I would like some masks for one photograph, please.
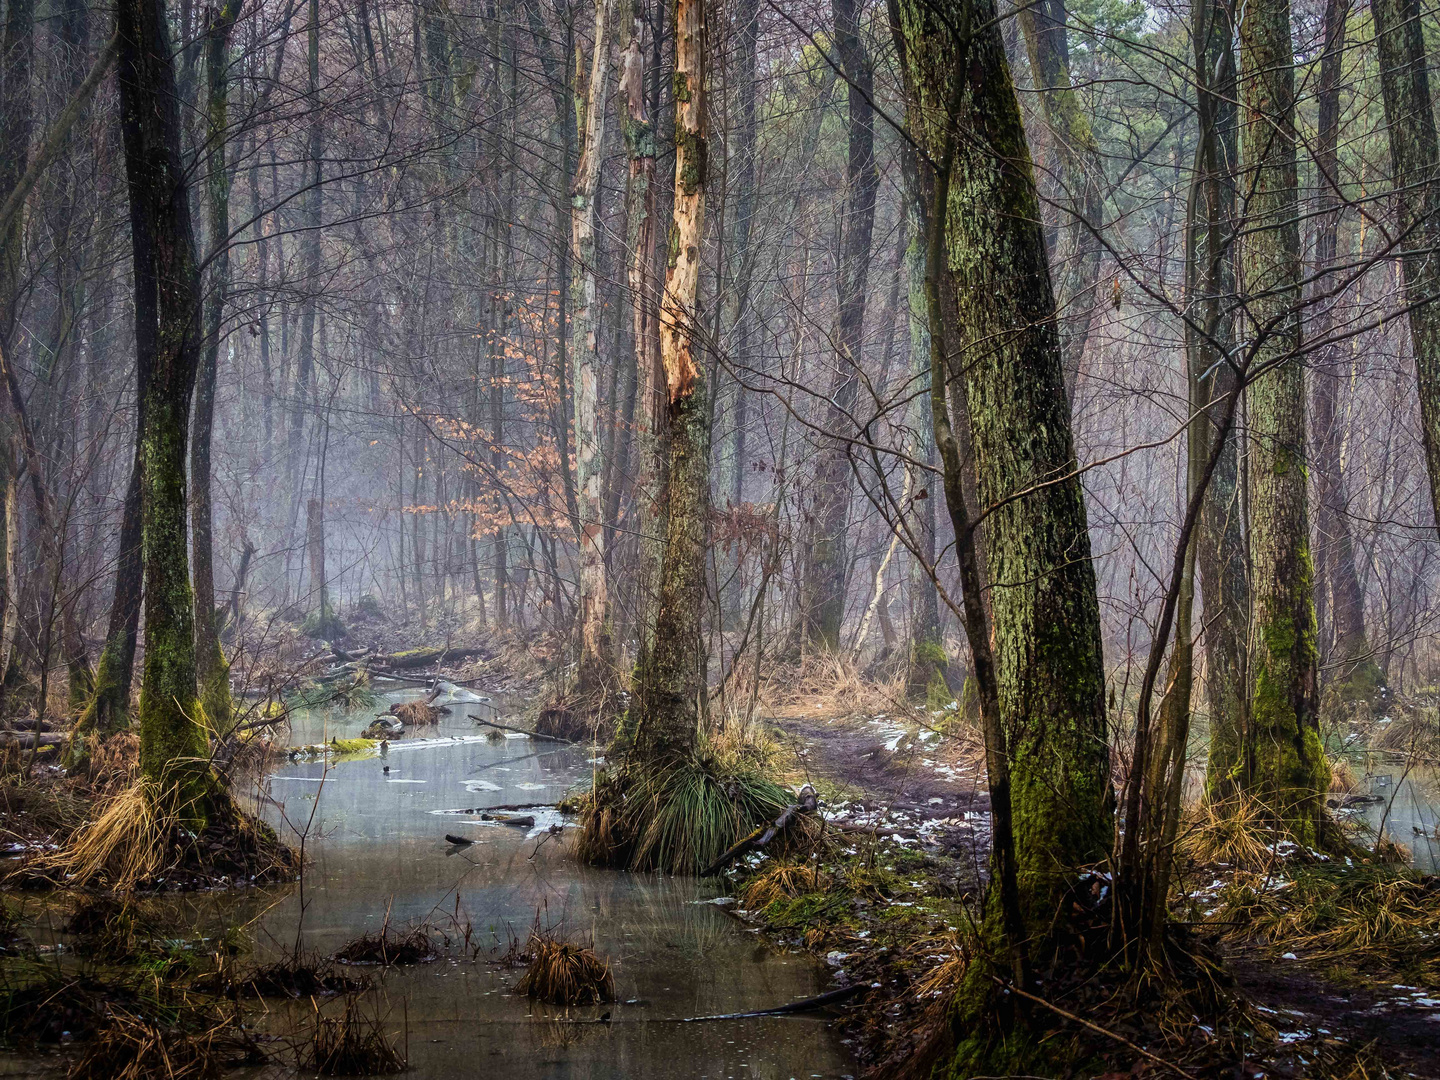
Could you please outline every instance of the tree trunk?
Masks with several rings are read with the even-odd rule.
[[[1426,49],[1417,0],[1372,0],[1380,62],[1381,86],[1390,148],[1398,223],[1403,255],[1401,261],[1417,377],[1424,443],[1435,519],[1440,524],[1440,304],[1440,262],[1435,255],[1440,246],[1440,160],[1427,67]]]
[[[654,599],[662,560],[665,512],[660,499],[665,472],[659,442],[665,419],[664,376],[660,366],[656,266],[655,123],[647,108],[645,54],[638,0],[625,0],[619,22],[622,63],[621,90],[624,100],[622,128],[629,166],[626,199],[627,284],[630,304],[636,379],[633,442],[634,479],[633,494],[638,520],[639,574],[636,617],[642,658],[649,649]]]
[[[1033,961],[1046,962],[1067,935],[1065,894],[1073,885],[1073,869],[1104,857],[1113,835],[1099,610],[1086,515],[1075,455],[1038,200],[1020,113],[992,2],[899,0],[891,7],[906,74],[908,113],[921,146],[942,163],[935,187],[942,210],[931,223],[932,264],[927,269],[932,342],[954,343],[936,373],[965,384],[981,506],[986,518],[993,629],[987,635],[974,558],[973,531],[965,513],[960,460],[940,393],[934,393],[937,438],[945,464],[946,497],[961,545],[967,629],[980,679],[995,826],[996,879],[1002,886],[990,894],[999,956],[1009,954],[1017,980]],[[973,964],[953,1017],[975,1063],[992,1049],[972,1026],[998,999],[987,964]],[[941,310],[954,327],[940,327]],[[993,676],[987,675],[993,639]]]
[[[144,669],[140,704],[141,770],[177,795],[190,817],[203,820],[213,787],[204,728],[198,723],[192,599],[187,558],[186,458],[189,412],[202,341],[200,278],[180,150],[179,113],[164,0],[125,0],[116,9],[121,39],[118,70],[132,233],[136,350],[141,388],[141,507],[146,608]]]
[[[634,750],[642,759],[657,760],[692,750],[706,690],[706,652],[702,635],[709,517],[709,410],[706,365],[698,361],[700,324],[698,310],[707,174],[704,32],[705,0],[676,0],[675,107],[676,172],[666,280],[660,315],[660,352],[667,396],[667,528],[652,646],[635,674]]]
[[[207,201],[209,242],[212,250],[209,289],[205,299],[204,328],[205,339],[195,390],[194,429],[191,442],[192,553],[194,572],[197,675],[205,721],[214,732],[227,732],[233,712],[229,681],[229,666],[220,646],[214,583],[213,514],[211,487],[211,453],[220,342],[229,282],[229,212],[230,176],[227,158],[228,120],[229,42],[241,8],[241,0],[228,0],[213,14],[205,46],[207,89],[207,146],[209,150]]]
[[[576,691],[584,699],[604,694],[615,674],[606,579],[603,474],[599,404],[599,379],[597,278],[598,184],[602,160],[610,71],[610,30],[615,0],[596,0],[592,61],[587,94],[576,96],[577,109],[584,110],[579,160],[571,188],[572,255],[575,266],[570,288],[571,361],[574,380],[573,405],[576,504],[579,533],[579,660]]]
[[[825,424],[831,440],[822,448],[816,468],[810,542],[800,617],[806,640],[831,650],[838,649],[845,608],[846,551],[844,542],[848,518],[851,470],[849,444],[844,440],[854,425],[853,414],[858,392],[875,208],[879,179],[874,153],[873,68],[860,36],[857,0],[832,0],[837,49],[848,89],[846,185],[840,223],[835,370]]]
[[[1364,597],[1355,563],[1342,458],[1342,434],[1337,418],[1337,386],[1346,365],[1342,346],[1324,343],[1311,357],[1312,379],[1314,473],[1316,480],[1317,571],[1328,609],[1331,634],[1328,648],[1321,648],[1322,658],[1336,670],[1326,681],[1324,700],[1368,701],[1386,680],[1373,658],[1364,621]],[[1318,301],[1312,304],[1310,338],[1323,343],[1333,330],[1333,307],[1338,298],[1326,294],[1325,283],[1339,280],[1335,262],[1343,200],[1338,176],[1341,73],[1350,0],[1327,0],[1324,22],[1325,35],[1318,91],[1318,141],[1314,157],[1320,189],[1315,248]]]
[[[1294,117],[1294,65],[1288,0],[1263,0],[1249,5],[1239,26],[1243,188],[1248,194],[1246,239],[1241,248],[1242,278],[1256,342],[1251,359],[1255,376],[1247,391],[1250,427],[1251,561],[1254,596],[1251,721],[1243,749],[1242,786],[1303,844],[1318,845],[1324,814],[1322,794],[1328,784],[1328,767],[1319,737],[1316,686],[1316,637],[1306,482],[1304,369],[1300,361],[1300,251]]]
[[[1066,218],[1060,230],[1068,239],[1064,251],[1056,254],[1064,260],[1059,290],[1060,338],[1068,393],[1073,394],[1089,333],[1102,252],[1099,234],[1103,212],[1103,172],[1099,150],[1086,109],[1072,85],[1064,0],[1043,0],[1016,6],[1044,119],[1052,131],[1061,166]]]
[[[1248,714],[1247,652],[1249,603],[1243,515],[1239,495],[1238,438],[1235,425],[1222,434],[1219,418],[1240,387],[1238,371],[1225,357],[1234,344],[1236,300],[1236,197],[1234,169],[1239,161],[1233,29],[1229,0],[1211,0],[1195,7],[1193,37],[1199,135],[1187,213],[1186,240],[1186,348],[1193,411],[1197,413],[1188,438],[1202,441],[1207,452],[1214,450],[1216,439],[1223,439],[1202,503],[1195,553],[1203,599],[1206,687],[1210,727],[1207,793],[1221,800],[1233,795]]]
[[[144,574],[142,531],[143,416],[137,420],[137,430],[130,477],[123,506],[118,548],[115,559],[115,581],[106,637],[97,667],[92,697],[78,720],[68,755],[70,768],[84,767],[92,740],[102,740],[128,726],[131,689],[141,610]],[[141,384],[138,396],[142,410],[144,405],[144,390]]]

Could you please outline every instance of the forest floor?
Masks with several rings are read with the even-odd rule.
[[[984,881],[989,843],[989,802],[984,780],[983,749],[974,734],[950,724],[943,739],[930,725],[945,722],[906,705],[887,711],[836,712],[829,701],[818,707],[797,697],[770,712],[775,736],[794,763],[790,780],[815,784],[833,842],[809,859],[753,857],[730,874],[735,916],[785,946],[809,951],[828,964],[837,985],[868,981],[872,992],[844,1008],[842,1023],[856,1056],[870,1069],[906,1060],[938,1021],[940,1003],[958,979],[967,924]],[[1225,923],[1232,908],[1219,907],[1214,925],[1194,925],[1197,939],[1222,958],[1239,994],[1263,1019],[1246,1054],[1221,1070],[1228,1076],[1440,1076],[1440,985],[1411,969],[1397,972],[1394,950],[1338,957],[1301,932],[1257,942]],[[1190,862],[1186,880],[1196,890],[1250,881],[1232,866]],[[1118,1047],[1114,1069],[1166,1072]],[[1174,1055],[1195,1075],[1218,1075],[1213,1057],[1206,1066],[1182,1049]],[[1157,1033],[1139,1021],[1114,1033],[1145,1044]],[[1286,874],[1277,863],[1270,888],[1284,890]],[[1391,913],[1382,910],[1365,914],[1382,923]],[[1422,968],[1440,943],[1429,942]]]
[[[843,1035],[861,1063],[871,1070],[906,1059],[942,1019],[944,1004],[958,982],[987,870],[990,821],[982,745],[973,724],[903,703],[896,685],[880,685],[822,667],[769,675],[755,711],[778,780],[814,786],[821,799],[822,841],[812,852],[747,856],[723,877],[733,916],[781,947],[810,953],[828,968],[835,986],[867,983],[869,991],[839,1010]],[[1207,1030],[1197,1018],[1172,1058],[1195,1077],[1319,1076],[1368,1080],[1404,1075],[1440,1077],[1435,1051],[1440,1039],[1440,881],[1399,870],[1388,882],[1411,889],[1422,908],[1410,927],[1397,925],[1395,907],[1359,910],[1374,948],[1322,948],[1312,919],[1306,929],[1247,936],[1248,921],[1268,918],[1271,929],[1284,922],[1272,905],[1308,871],[1277,858],[1259,874],[1222,863],[1191,860],[1184,873],[1191,894],[1176,906],[1176,916],[1222,958],[1239,994],[1262,1019],[1244,1055],[1221,1066],[1191,1051]],[[557,661],[554,644],[466,635],[419,635],[377,619],[373,627],[360,620],[337,653],[321,642],[304,643],[298,651],[307,671],[319,671],[357,649],[391,655],[418,648],[468,648],[479,655],[403,673],[408,679],[438,677],[507,697],[507,713],[522,718],[545,701],[544,674]],[[41,760],[26,783],[0,784],[0,838],[31,854],[65,840],[95,794],[118,790],[119,776],[87,786]],[[1171,1059],[1160,1031],[1141,1018],[1111,1031]],[[1117,1046],[1111,1075],[1167,1072]]]

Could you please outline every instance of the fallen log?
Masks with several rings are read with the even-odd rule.
[[[486,649],[476,648],[422,649],[389,654],[375,654],[368,658],[370,665],[391,670],[412,670],[427,667],[439,663],[487,657],[491,654]]]
[[[474,840],[461,837],[451,834],[445,834],[444,838],[449,843],[453,845],[467,846],[475,844]]]
[[[481,819],[518,827],[534,827],[535,819],[533,815],[520,816],[498,815],[493,815],[489,813],[481,813]]]
[[[567,745],[577,745],[570,740],[557,736],[509,725],[486,719],[477,718],[473,718],[476,723],[526,735],[530,737],[545,740],[560,742]]]
[[[8,728],[17,731],[35,731],[50,732],[53,728],[50,722],[37,717],[15,718],[4,722]]]
[[[857,983],[832,991],[799,1001],[768,1009],[745,1012],[684,1018],[682,1022],[693,1022],[742,1019],[792,1014],[816,1010],[855,997],[869,987],[863,983]]]
[[[758,828],[724,853],[710,866],[702,872],[701,877],[713,875],[747,852],[765,847],[780,833],[789,827],[800,814],[814,814],[818,807],[818,800],[812,785],[806,784],[801,788],[798,801],[786,807],[771,825]]]
[[[61,745],[67,741],[67,736],[59,733],[44,733],[38,734],[31,732],[0,731],[0,746],[30,749],[40,747]]]

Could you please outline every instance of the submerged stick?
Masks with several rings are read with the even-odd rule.
[[[800,790],[798,802],[787,806],[771,825],[757,829],[732,847],[701,873],[702,877],[711,876],[731,863],[734,859],[747,852],[765,847],[781,832],[790,826],[797,816],[816,812],[818,805],[818,800],[812,785],[806,784]]]
[[[814,1010],[852,998],[867,989],[867,984],[857,983],[813,997],[773,1008],[728,1014],[684,1018],[681,1022],[692,1022],[741,1019],[792,1014]]]

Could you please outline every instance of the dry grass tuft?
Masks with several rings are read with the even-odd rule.
[[[614,981],[607,964],[591,948],[560,940],[547,931],[532,929],[526,949],[531,961],[515,989],[519,993],[554,1005],[584,1005],[612,1001],[615,995]]]
[[[429,704],[428,700],[422,699],[398,704],[389,711],[400,720],[407,729],[418,727],[432,726],[437,724],[442,714],[442,710]]]
[[[1255,870],[1269,866],[1276,859],[1271,849],[1275,840],[1264,807],[1255,800],[1242,796],[1230,800],[1220,801],[1205,800],[1188,812],[1180,840],[1181,851],[1196,863],[1203,865],[1221,864]]]
[[[98,817],[81,827],[62,851],[39,860],[38,867],[42,872],[58,872],[70,886],[104,886],[119,892],[130,892],[142,883],[156,877],[172,859],[170,840],[179,819],[173,811],[162,809],[159,783],[141,776],[105,803]]]
[[[1360,787],[1360,781],[1354,770],[1351,761],[1347,758],[1342,756],[1330,759],[1330,785],[1328,790],[1330,794],[1339,795],[1347,795],[1356,792]]]
[[[354,997],[346,999],[341,1015],[337,1018],[323,1016],[317,1007],[313,1013],[313,1028],[303,1055],[303,1068],[318,1075],[338,1076],[390,1075],[402,1072],[407,1068],[405,1058],[384,1031],[378,1015],[367,1015]]]
[[[222,1076],[226,1068],[236,1063],[237,1056],[257,1063],[261,1058],[257,1044],[230,1018],[194,1032],[159,1025],[122,1009],[111,1007],[107,1022],[88,1043],[82,1056],[67,1073],[67,1080],[211,1080]]]
[[[741,906],[749,910],[760,910],[779,899],[794,899],[807,893],[823,891],[829,887],[830,879],[814,863],[798,863],[783,861],[771,861],[754,877],[746,884],[740,898]]]
[[[870,679],[848,655],[820,652],[806,656],[797,666],[779,665],[762,673],[759,703],[764,712],[778,716],[823,717],[861,715],[892,711],[902,706],[906,696],[905,673],[901,671],[888,678]]]
[[[1351,965],[1369,973],[1384,970],[1424,981],[1440,978],[1440,879],[1424,876],[1407,868],[1390,865],[1337,866],[1332,863],[1297,867],[1289,883],[1268,882],[1257,877],[1244,877],[1226,891],[1224,906],[1213,916],[1219,922],[1238,927],[1232,936],[1259,941],[1275,948],[1298,952],[1308,959]]]

